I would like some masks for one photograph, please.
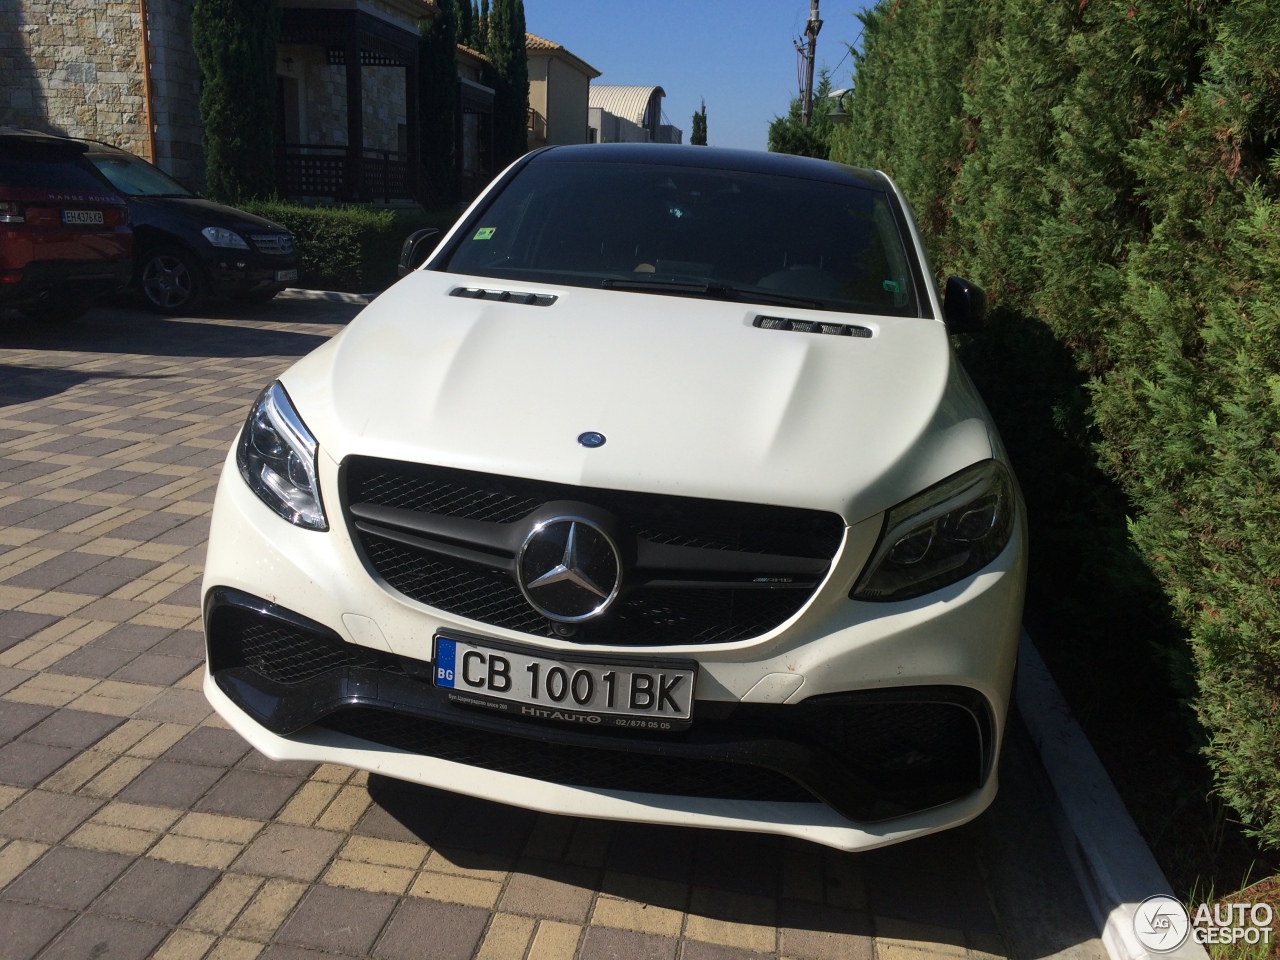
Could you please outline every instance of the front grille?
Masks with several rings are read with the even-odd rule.
[[[489,625],[539,636],[564,636],[524,598],[514,576],[515,545],[500,550],[493,544],[520,544],[531,515],[548,503],[566,501],[604,511],[617,520],[624,554],[639,556],[647,545],[697,551],[712,571],[718,566],[736,571],[726,575],[652,569],[625,571],[620,596],[603,618],[581,625],[571,639],[581,642],[639,645],[724,643],[765,634],[796,614],[811,598],[843,540],[844,523],[837,515],[818,511],[588,488],[359,457],[346,462],[343,485],[353,535],[373,571],[393,590],[434,608]],[[418,517],[466,521],[469,525],[447,527],[437,543]],[[805,568],[805,575],[781,575],[770,564],[781,564],[785,570]]]
[[[290,234],[254,234],[250,238],[260,253],[276,255],[288,255],[294,253],[295,248]]]
[[[698,758],[663,756],[527,739],[475,728],[456,726],[428,718],[399,715],[385,710],[347,709],[326,717],[317,725],[378,744],[485,769],[555,783],[581,787],[682,796],[763,801],[817,802],[813,795],[789,777],[760,767]]]
[[[619,598],[606,622],[595,628],[584,628],[576,640],[600,638],[610,643],[634,645],[717,643],[736,641],[765,633],[795,614],[811,596],[808,590],[785,590],[650,588]],[[362,533],[360,538],[370,562],[388,584],[413,600],[480,622],[538,636],[556,637],[548,620],[531,607],[514,581],[508,575],[465,563],[448,562],[375,535]]]

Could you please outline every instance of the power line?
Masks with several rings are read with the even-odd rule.
[[[837,74],[840,67],[859,42],[863,34],[863,28],[851,44],[847,45],[846,51],[840,62],[832,69],[831,74],[833,76]]]

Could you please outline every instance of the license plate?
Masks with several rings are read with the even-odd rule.
[[[72,210],[62,210],[62,222],[67,225],[104,225],[103,211]]]
[[[298,277],[298,269],[291,269],[289,270],[277,270],[275,273],[275,281],[296,281]]]
[[[591,727],[629,728],[640,730],[677,730],[689,727],[696,679],[696,664],[649,661],[559,659],[511,647],[496,647],[484,643],[436,637],[433,675],[435,684],[454,703],[491,709],[514,717],[568,722]]]

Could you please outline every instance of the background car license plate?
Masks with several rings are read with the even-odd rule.
[[[275,281],[296,281],[298,277],[298,269],[290,269],[288,270],[279,270],[275,272]]]
[[[62,210],[62,217],[63,223],[69,225],[104,225],[104,219],[102,211],[69,210]]]
[[[518,717],[556,720],[599,726],[665,730],[683,729],[690,724],[697,665],[676,666],[662,663],[620,663],[559,660],[532,653],[442,637],[436,638],[433,680],[455,703],[487,707]]]

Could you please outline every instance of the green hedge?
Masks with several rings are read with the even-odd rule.
[[[241,204],[241,208],[285,226],[294,237],[301,254],[301,264],[298,285],[305,288],[363,293],[380,291],[396,280],[396,268],[403,240],[413,231],[426,226],[445,228],[451,223],[452,215],[446,212],[410,214],[352,206],[307,206],[277,201],[249,201]]]
[[[1260,843],[1280,845],[1280,216],[1280,3],[1203,0],[880,0],[864,20],[847,125],[831,135],[832,158],[889,171],[911,199],[939,270],[967,275],[988,288],[997,312],[993,329],[960,345],[1001,424],[1027,494],[1032,524],[1032,590],[1046,602],[1048,631],[1058,633],[1057,665],[1074,677],[1077,709],[1121,718],[1124,702],[1152,686],[1143,664],[1159,665],[1170,702],[1181,696],[1195,710],[1201,759],[1221,796]],[[1149,784],[1154,818],[1200,801],[1169,778]],[[1158,776],[1184,762],[1150,743],[1124,747]]]

